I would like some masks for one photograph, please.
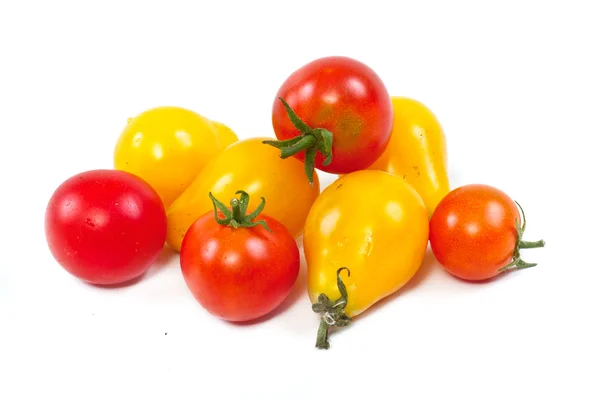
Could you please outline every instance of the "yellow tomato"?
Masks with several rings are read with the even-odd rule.
[[[167,244],[179,252],[183,238],[194,221],[205,213],[213,211],[213,204],[209,197],[209,191],[218,199],[234,198],[237,190],[246,191],[250,196],[249,210],[255,209],[261,201],[261,197],[265,197],[266,203],[263,213],[270,216],[285,225],[291,235],[297,238],[301,234],[308,211],[320,192],[318,175],[314,173],[314,187],[309,184],[304,171],[304,164],[295,158],[281,159],[279,150],[261,142],[270,138],[252,138],[236,142],[214,157],[198,175],[194,181],[171,205],[167,210],[168,224]]]
[[[149,183],[158,193],[166,208],[185,190],[205,165],[219,152],[237,139],[234,132],[222,124],[214,122],[192,111],[178,107],[159,107],[148,110],[129,120],[117,141],[114,152],[114,168],[135,174]]]
[[[237,141],[238,141],[238,138],[234,131],[224,124],[217,121],[211,121],[215,129],[216,127],[217,137],[219,142],[219,146],[222,150],[227,147]]]
[[[344,321],[335,317],[351,317],[361,313],[383,298],[395,292],[407,283],[419,269],[427,248],[429,230],[427,210],[419,194],[402,178],[382,171],[364,170],[344,175],[327,187],[314,203],[306,219],[303,242],[307,265],[308,293],[312,302],[317,305],[315,311],[325,313],[320,329],[317,347],[327,348],[326,332],[328,325]],[[347,290],[347,299],[340,301],[341,295],[337,280],[337,271],[345,266],[349,271],[348,276],[342,271],[340,276]],[[325,294],[331,303],[318,297]],[[331,308],[337,302],[337,308]]]
[[[382,170],[400,176],[416,189],[424,201],[430,217],[439,202],[450,190],[450,186],[447,171],[447,161],[446,140],[444,132],[437,118],[427,107],[417,100],[404,97],[392,97],[392,102],[394,113],[393,129],[390,141],[384,152],[380,157],[369,169]]]

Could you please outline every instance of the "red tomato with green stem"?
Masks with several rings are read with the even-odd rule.
[[[333,174],[344,174],[367,168],[376,161],[386,148],[391,135],[393,116],[391,99],[382,80],[370,67],[352,58],[335,56],[317,59],[303,66],[291,74],[279,89],[272,110],[272,122],[277,140],[264,142],[280,149],[282,158],[294,156],[305,162],[307,176],[310,182],[314,168]]]
[[[48,203],[45,216],[45,234],[50,251],[59,264],[70,273],[81,280],[98,285],[109,285],[127,282],[143,275],[158,257],[164,245],[167,231],[167,222],[165,210],[158,194],[147,182],[130,173],[116,170],[91,170],[73,176],[65,181],[55,190]]]
[[[186,284],[197,301],[210,313],[225,320],[234,321],[249,321],[268,314],[281,304],[289,295],[298,276],[300,264],[300,255],[296,242],[282,223],[266,215],[262,215],[260,220],[256,220],[266,204],[264,197],[256,210],[248,214],[249,195],[243,191],[238,191],[240,198],[233,198],[230,203],[231,210],[209,193],[215,211],[204,214],[191,225],[183,239],[180,256],[180,265]]]
[[[526,227],[525,215],[519,204],[513,201],[506,193],[489,185],[472,184],[456,188],[444,197],[435,209],[430,221],[430,244],[434,256],[447,271],[460,278],[473,281],[485,280],[511,269],[522,269],[532,267],[537,264],[525,262],[521,258],[521,249],[543,247],[546,243],[542,240],[531,242],[521,240]]]

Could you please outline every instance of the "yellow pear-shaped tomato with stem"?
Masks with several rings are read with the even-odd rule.
[[[429,229],[427,208],[415,189],[400,177],[383,171],[363,170],[344,175],[326,188],[314,203],[306,219],[303,242],[307,265],[308,291],[315,312],[322,314],[317,343],[317,348],[328,348],[328,330],[330,326],[344,326],[355,316],[363,312],[380,300],[402,288],[416,273],[422,262],[427,248]]]
[[[168,227],[167,244],[178,252],[181,248],[182,241],[190,226],[203,214],[213,209],[213,205],[208,195],[211,192],[216,198],[233,198],[239,189],[249,193],[250,199],[249,208],[256,208],[262,196],[266,199],[265,213],[283,224],[295,239],[301,235],[306,217],[320,190],[318,175],[313,171],[314,186],[310,184],[306,178],[304,164],[295,158],[282,159],[277,149],[262,143],[267,137],[241,140],[231,145],[212,159],[200,172],[195,179],[167,210]]]
[[[238,139],[234,132],[228,127],[221,123],[209,120],[193,111],[180,107],[165,106],[149,109],[130,119],[118,139],[114,151],[114,163],[115,169],[126,171],[138,176],[150,184],[158,193],[165,207],[169,206],[191,183],[199,172],[213,157]]]
[[[385,151],[369,169],[385,171],[399,176],[412,185],[423,199],[430,217],[439,202],[451,190],[447,170],[447,154],[445,134],[439,121],[432,111],[421,102],[407,97],[391,97],[394,114],[392,134]]]

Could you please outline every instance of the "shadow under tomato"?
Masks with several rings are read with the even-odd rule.
[[[452,274],[444,269],[444,271],[450,278],[458,281],[467,285],[483,285],[490,284],[496,281],[507,278],[510,275],[515,273],[520,271],[516,269],[511,269],[501,272],[497,275],[486,279],[480,280],[470,280],[463,278],[457,276]]]
[[[146,277],[151,277],[155,275],[171,264],[173,260],[178,259],[180,254],[168,246],[166,244],[161,251],[157,259],[149,269],[146,273]]]
[[[133,286],[138,283],[144,279],[145,274],[136,277],[130,280],[124,282],[113,284],[100,284],[89,282],[83,282],[92,287],[104,290],[119,289],[125,288]]]
[[[85,282],[86,284],[99,289],[120,289],[130,287],[148,278],[153,276],[170,264],[173,259],[179,254],[166,245],[165,244],[156,260],[146,272],[130,280],[124,282],[113,284],[98,284],[89,282]]]

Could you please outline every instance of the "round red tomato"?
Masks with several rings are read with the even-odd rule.
[[[230,209],[210,195],[220,212],[209,212],[200,217],[189,229],[183,239],[180,256],[180,264],[186,284],[199,303],[210,313],[225,320],[234,321],[246,321],[258,318],[267,314],[281,304],[291,291],[299,273],[300,257],[296,243],[283,224],[264,214],[259,222],[255,220],[264,205],[264,199],[258,209],[251,214],[247,214],[248,196],[245,192],[239,192],[242,197],[232,200]]]
[[[50,198],[45,215],[45,234],[50,251],[59,264],[71,274],[86,282],[102,285],[116,284],[129,281],[142,275],[158,257],[166,238],[166,214],[159,196],[150,185],[140,178],[127,172],[114,170],[91,170],[72,176],[61,184]]]
[[[393,113],[391,99],[384,84],[378,75],[368,66],[351,58],[335,56],[317,59],[300,68],[291,74],[279,89],[272,110],[272,122],[276,136],[282,142],[271,143],[279,148],[288,147],[281,155],[288,156],[296,151],[295,156],[303,161],[315,157],[314,166],[323,171],[336,174],[344,174],[366,168],[376,161],[383,152],[391,136]],[[288,112],[292,111],[302,121],[294,123]],[[323,129],[330,133],[332,142],[328,144],[326,135]],[[308,136],[299,143],[300,136]],[[316,141],[309,136],[316,136]],[[298,141],[284,142],[291,139]]]
[[[443,267],[453,275],[466,280],[483,280],[491,278],[510,268],[521,269],[537,265],[524,262],[520,257],[520,250],[526,248],[543,247],[544,241],[528,242],[521,240],[526,223],[521,224],[521,215],[516,203],[503,191],[488,185],[473,184],[463,186],[453,190],[443,198],[436,208],[430,220],[430,243],[433,254]]]

